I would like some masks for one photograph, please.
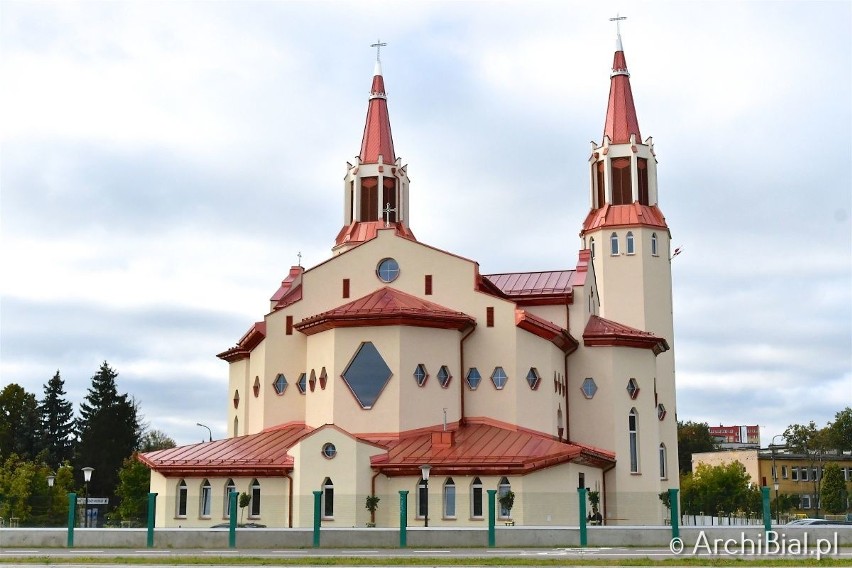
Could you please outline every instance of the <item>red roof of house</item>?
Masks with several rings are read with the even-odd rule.
[[[644,331],[597,316],[591,315],[583,334],[584,346],[619,346],[651,349],[657,355],[669,349],[669,345],[665,339],[656,336],[652,333]]]
[[[266,332],[266,322],[255,322],[252,326],[237,343],[237,345],[217,355],[218,358],[231,362],[240,360],[249,356],[251,351],[265,338]]]
[[[277,291],[273,295],[270,300],[272,302],[278,302],[288,294],[292,289],[293,283],[305,270],[300,266],[295,266],[290,268],[288,275],[282,280],[281,285]]]
[[[625,205],[616,205],[606,204],[602,207],[590,211],[583,224],[581,235],[586,232],[600,228],[609,227],[640,226],[657,227],[668,230],[665,218],[660,210],[656,205],[652,206],[643,205],[638,202]]]
[[[566,304],[571,302],[573,298],[573,287],[577,283],[576,271],[572,270],[528,272],[483,275],[507,297],[520,305],[528,305],[561,303]]]
[[[459,330],[475,325],[475,319],[467,314],[450,309],[389,287],[384,287],[372,293],[331,310],[304,319],[295,325],[296,329],[307,335],[311,335],[331,328],[392,325],[407,325]]]
[[[398,440],[390,442],[388,453],[371,457],[372,468],[388,475],[418,475],[422,464],[431,464],[433,473],[444,474],[523,474],[557,464],[574,461],[600,467],[614,462],[614,453],[560,441],[551,436],[492,420],[479,418],[470,418],[464,425],[450,432],[434,431],[419,431],[410,435],[401,434]]]
[[[378,231],[387,228],[393,228],[396,235],[410,240],[417,241],[412,231],[401,222],[395,222],[388,224],[384,221],[364,221],[362,222],[354,222],[342,228],[335,239],[336,247],[345,244],[359,243],[367,241],[376,237]]]
[[[363,163],[378,163],[379,155],[382,155],[383,163],[390,164],[396,161],[387,106],[386,94],[380,66],[377,62],[372,82],[366,122],[362,142],[360,157]]]
[[[546,340],[551,342],[566,353],[573,352],[579,345],[578,341],[570,335],[568,331],[561,327],[547,320],[534,315],[522,309],[516,309],[516,326]]]
[[[641,137],[626,62],[619,35],[616,51],[614,55],[611,77],[611,84],[604,133],[612,143],[630,143],[630,135],[635,133],[636,141],[641,142]]]
[[[302,423],[291,423],[255,434],[155,451],[137,455],[138,459],[152,469],[167,476],[211,476],[215,475],[244,476],[258,476],[283,475],[293,469],[294,459],[286,451],[313,429]]]

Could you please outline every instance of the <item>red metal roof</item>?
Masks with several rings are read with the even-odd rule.
[[[615,52],[612,70],[610,91],[604,131],[604,135],[609,137],[612,143],[630,143],[630,135],[635,133],[636,141],[641,142],[641,137],[625,57],[622,49]]]
[[[627,205],[616,205],[606,204],[602,207],[589,212],[583,224],[583,233],[600,228],[607,227],[644,226],[657,227],[668,230],[665,218],[657,206],[648,206],[635,202]]]
[[[660,338],[649,332],[644,331],[597,316],[591,315],[583,334],[584,346],[620,346],[651,349],[657,355],[669,349],[669,345],[664,338]]]
[[[345,244],[359,243],[367,241],[376,237],[378,231],[387,228],[393,228],[396,235],[410,240],[417,241],[412,231],[401,222],[395,222],[388,224],[384,221],[365,221],[363,222],[354,222],[349,225],[343,227],[338,234],[335,240],[337,246]]]
[[[287,276],[281,283],[280,287],[270,299],[271,302],[277,302],[290,292],[294,281],[303,273],[304,269],[300,266],[295,266],[290,268],[290,270]]]
[[[240,360],[249,356],[251,351],[265,338],[266,330],[266,322],[255,322],[252,326],[237,343],[237,345],[217,355],[218,358],[231,362]]]
[[[564,303],[571,303],[573,296],[573,286],[577,284],[574,270],[509,273],[483,275],[505,295],[520,305]]]
[[[549,321],[534,315],[522,309],[516,309],[516,326],[546,340],[551,342],[566,353],[573,352],[579,346],[579,342],[571,336],[569,332],[563,328]]]
[[[573,461],[600,466],[612,464],[615,457],[613,453],[560,441],[551,436],[492,420],[479,418],[470,418],[459,428],[450,432],[417,432],[411,435],[402,434],[398,440],[390,442],[388,453],[371,457],[372,468],[388,475],[417,475],[422,464],[427,463],[433,466],[432,472],[440,474],[473,474],[496,473],[508,475],[526,473],[561,463]]]
[[[375,74],[373,78],[360,156],[362,163],[378,163],[378,156],[382,155],[383,163],[394,163],[396,159],[392,137],[383,78],[380,67],[377,65]]]
[[[384,287],[372,293],[331,310],[304,319],[295,325],[296,329],[307,335],[311,335],[331,328],[391,325],[407,325],[460,330],[475,325],[475,319],[462,312],[458,312],[389,287]]]
[[[167,476],[200,476],[204,475],[253,476],[283,475],[293,469],[294,460],[286,451],[313,429],[302,423],[290,423],[255,434],[139,454],[138,459],[152,469]]]

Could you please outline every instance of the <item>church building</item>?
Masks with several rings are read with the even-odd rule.
[[[340,195],[343,221],[328,260],[309,268],[294,265],[270,298],[269,310],[231,347],[217,356],[229,365],[226,439],[146,453],[138,458],[152,469],[151,491],[158,493],[157,526],[207,527],[226,521],[228,496],[235,491],[252,497],[240,514],[242,521],[273,527],[313,527],[314,492],[321,492],[322,525],[332,527],[399,526],[400,491],[408,491],[408,526],[487,526],[489,490],[516,495],[512,508],[497,504],[497,518],[521,525],[577,525],[577,487],[598,491],[605,524],[661,524],[667,514],[657,494],[678,485],[675,380],[673,346],[670,233],[658,203],[657,162],[652,140],[641,138],[626,59],[618,34],[601,144],[593,143],[588,158],[589,215],[579,223],[580,251],[567,246],[553,264],[573,266],[565,270],[483,274],[477,262],[419,241],[410,225],[409,176],[394,147],[381,64],[376,60],[360,153],[348,166]],[[380,498],[375,512],[365,506],[369,495]]]

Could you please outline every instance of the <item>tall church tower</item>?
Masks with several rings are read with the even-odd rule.
[[[400,159],[396,157],[391,130],[381,63],[377,52],[360,155],[356,157],[356,164],[347,163],[347,171],[344,181],[344,204],[343,227],[337,236],[333,252],[337,254],[374,237],[378,229],[392,227],[402,236],[415,239],[408,226],[409,190],[409,180],[407,174],[407,165],[403,166]]]
[[[657,375],[652,386],[658,416],[670,415],[668,420],[660,420],[660,441],[669,449],[667,463],[673,479],[677,478],[677,444],[674,355],[670,231],[659,205],[657,163],[652,137],[642,140],[620,33],[617,38],[611,74],[611,84],[602,142],[599,146],[593,141],[589,160],[591,208],[580,233],[584,248],[591,251],[601,316],[651,333],[666,340],[670,349],[657,356]]]

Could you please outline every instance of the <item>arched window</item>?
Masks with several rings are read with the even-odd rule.
[[[593,261],[595,258],[595,243],[594,238],[590,238],[589,244],[589,248],[591,252],[591,257]]]
[[[656,233],[653,233],[651,237],[651,254],[654,256],[658,256],[658,241]]]
[[[176,513],[176,517],[185,518],[187,513],[187,503],[188,489],[185,480],[181,479],[177,485]]]
[[[667,453],[665,444],[661,443],[659,447],[659,459],[660,475],[660,479],[667,479]]]
[[[329,478],[325,478],[322,488],[322,515],[324,519],[333,519],[334,515],[334,488],[332,480]]]
[[[228,479],[225,485],[224,495],[223,512],[223,518],[230,518],[230,496],[232,493],[236,493],[236,486],[233,479]]]
[[[455,484],[452,478],[448,478],[444,483],[443,492],[443,516],[446,518],[456,518],[456,489]]]
[[[639,473],[638,435],[638,414],[635,408],[632,408],[629,413],[628,420],[629,449],[630,461],[630,473]]]
[[[211,485],[207,479],[204,479],[201,485],[200,491],[199,514],[202,517],[210,517],[212,504],[212,489]]]
[[[249,516],[252,517],[259,517],[261,513],[261,488],[258,479],[253,479],[251,486],[251,496]]]
[[[506,477],[502,477],[498,483],[497,494],[498,499],[511,492],[511,486],[508,479]],[[506,508],[500,503],[499,518],[509,518],[510,514],[510,510]]]
[[[635,254],[634,235],[630,230],[626,236],[626,251],[629,256]]]
[[[239,421],[238,417],[234,417],[233,426],[233,436],[235,437],[239,436]]]
[[[618,238],[617,233],[613,232],[610,237],[611,255],[619,255],[619,249]]]
[[[428,486],[426,481],[422,478],[418,480],[417,491],[417,518],[425,518],[427,513],[428,495]]]
[[[472,482],[471,487],[471,518],[483,518],[483,486],[479,477],[475,477]]]

